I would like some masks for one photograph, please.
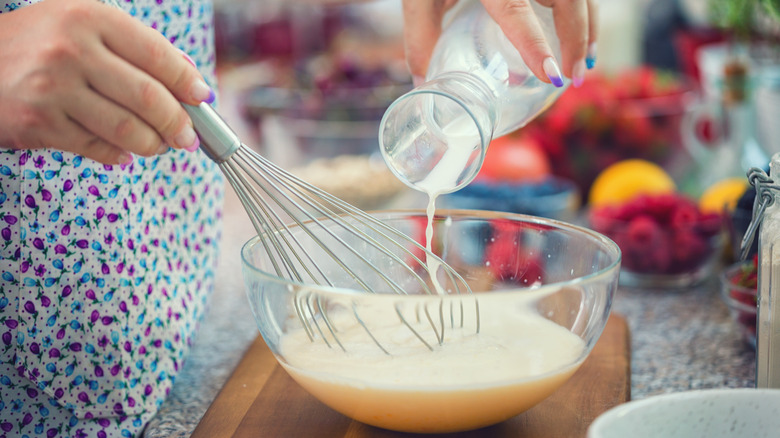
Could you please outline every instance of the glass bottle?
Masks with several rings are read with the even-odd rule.
[[[780,187],[776,184],[780,179],[780,154],[775,154],[770,163],[769,179],[763,182],[761,187],[757,187],[756,203],[766,203],[760,223],[759,234],[757,340],[757,355],[756,386],[760,388],[780,388]]]
[[[487,13],[478,0],[462,0],[445,15],[442,33],[433,52],[426,76],[426,82],[400,97],[387,109],[380,124],[379,135],[380,148],[387,164],[400,180],[413,188],[430,194],[432,189],[440,194],[455,191],[472,181],[480,169],[489,143],[492,139],[522,127],[553,103],[569,83],[564,79],[564,87],[557,87],[536,78],[495,21]],[[532,5],[549,44],[560,66],[560,50],[551,10],[532,1]]]
[[[742,258],[747,256],[757,232],[758,236],[758,276],[756,338],[756,388],[780,388],[780,153],[776,153],[771,159],[769,175],[759,168],[753,168],[748,173],[748,178],[756,191],[752,220],[746,231],[741,244]]]

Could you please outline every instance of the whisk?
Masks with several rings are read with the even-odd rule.
[[[367,213],[289,173],[242,143],[235,133],[210,105],[203,103],[198,106],[184,105],[201,140],[201,148],[219,167],[238,196],[260,238],[276,275],[292,282],[363,290],[368,293],[388,292],[406,294],[413,289],[425,294],[436,295],[443,284],[449,294],[472,294],[469,285],[456,270],[407,234]],[[451,303],[448,310],[441,300],[437,310],[430,311],[427,305],[415,312],[417,320],[427,321],[431,331],[426,333],[412,325],[398,306],[395,310],[399,319],[430,351],[445,341],[445,327],[463,327],[465,318],[463,301],[455,309]],[[295,308],[298,318],[312,341],[320,339],[332,347],[336,346],[346,351],[325,309],[314,295],[303,293],[296,297]],[[373,334],[354,308],[353,316],[376,345],[387,354],[391,354]],[[479,306],[474,298],[475,330],[479,333]]]
[[[182,104],[190,116],[201,141],[201,148],[219,167],[238,196],[261,240],[277,276],[296,282],[358,289],[373,293],[388,290],[405,295],[415,282],[426,294],[435,295],[442,287],[436,276],[439,270],[443,271],[448,294],[473,294],[468,283],[449,265],[406,234],[332,195],[292,175],[243,144],[234,132],[209,104],[203,103],[197,106]],[[331,348],[334,344],[346,350],[318,297],[310,293],[297,295],[295,305],[297,316],[311,341],[321,339]],[[465,311],[462,301],[455,310],[451,302],[448,310],[441,301],[434,319],[427,305],[415,312],[417,320],[427,319],[434,336],[434,342],[428,342],[424,333],[414,328],[400,308],[396,307],[398,319],[430,350],[444,342],[446,319],[450,327],[464,327]],[[376,345],[385,353],[390,354],[373,335],[354,308],[352,314]],[[332,282],[334,266],[353,281],[340,284]],[[479,303],[474,299],[475,333],[479,332]],[[122,10],[119,0],[100,0],[106,4]],[[355,239],[363,244],[359,248],[349,242]],[[292,233],[292,227],[298,227],[303,233]],[[398,277],[413,281],[399,284]]]

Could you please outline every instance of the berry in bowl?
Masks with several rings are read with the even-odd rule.
[[[758,275],[757,268],[757,254],[752,259],[734,264],[725,269],[721,274],[721,292],[722,298],[727,305],[731,315],[739,327],[744,340],[755,349],[756,345],[757,290]]]
[[[623,254],[623,265],[619,282],[624,286],[659,288],[683,288],[696,285],[709,276],[721,253],[723,242],[723,218],[720,214],[702,212],[694,200],[680,193],[674,193],[642,194],[622,203],[601,205],[592,208],[588,217],[592,229],[609,237],[617,243]]]

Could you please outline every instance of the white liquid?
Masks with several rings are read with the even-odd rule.
[[[448,125],[442,130],[448,139],[448,148],[426,178],[416,184],[419,189],[428,195],[426,236],[426,249],[432,253],[433,227],[433,221],[435,214],[435,201],[439,195],[451,192],[457,185],[458,179],[466,167],[471,156],[481,143],[479,132],[471,119],[464,118],[455,121]],[[427,257],[426,262],[435,291],[440,294],[446,293],[441,286],[436,275],[441,264],[437,259]]]
[[[471,429],[497,423],[523,412],[547,397],[568,379],[580,365],[585,347],[584,341],[564,328],[538,315],[531,304],[515,302],[508,306],[506,300],[486,298],[480,300],[481,327],[478,335],[472,325],[452,330],[444,343],[430,351],[396,318],[391,301],[379,303],[374,309],[361,306],[360,318],[370,322],[370,330],[392,355],[385,354],[367,336],[365,330],[349,311],[330,315],[347,352],[328,347],[321,341],[311,342],[302,329],[287,334],[281,339],[280,350],[286,360],[285,369],[308,391],[327,405],[359,421],[395,430],[422,432],[441,432]],[[433,336],[425,320],[412,325],[425,336]]]

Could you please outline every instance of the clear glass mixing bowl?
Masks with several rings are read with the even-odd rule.
[[[335,287],[296,283],[275,276],[261,237],[252,238],[242,249],[243,270],[249,301],[261,334],[278,361],[298,383],[323,403],[353,419],[382,428],[408,432],[438,433],[470,430],[505,421],[545,399],[573,375],[591,351],[607,322],[617,284],[621,253],[616,244],[599,233],[559,221],[500,212],[449,210],[436,212],[433,250],[462,275],[472,290],[454,289],[447,278],[439,277],[445,294],[432,294],[388,266],[384,271],[400,284],[408,286],[405,295],[387,291],[376,281],[373,294],[350,287]],[[424,244],[425,211],[385,211],[372,214]],[[352,278],[340,278],[338,266],[324,267],[334,284],[354,285]],[[326,261],[316,248],[310,248],[317,260]],[[330,231],[340,233],[336,225]]]

